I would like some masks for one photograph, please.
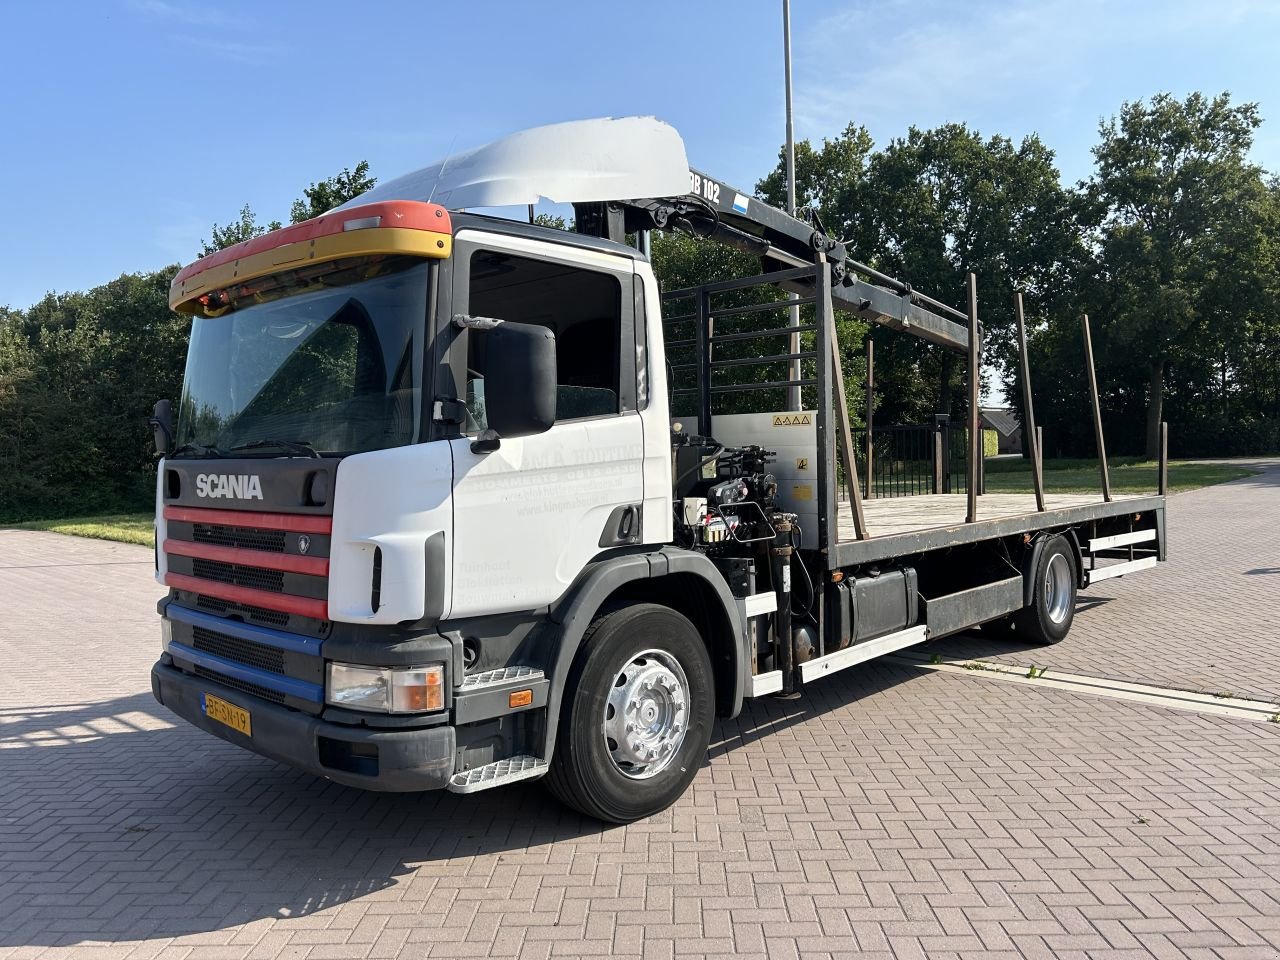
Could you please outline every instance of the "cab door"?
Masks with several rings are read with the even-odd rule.
[[[523,237],[468,230],[457,234],[453,260],[452,312],[548,326],[555,333],[557,357],[557,419],[552,429],[538,436],[501,440],[498,450],[473,452],[472,441],[485,426],[485,330],[468,329],[454,340],[452,365],[466,411],[462,437],[452,440],[454,473],[454,532],[451,618],[545,607],[560,598],[589,561],[604,550],[640,541],[644,443],[641,419],[636,410],[636,354],[633,261],[626,256]]]

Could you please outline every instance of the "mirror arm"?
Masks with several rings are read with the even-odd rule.
[[[471,451],[477,454],[481,454],[493,452],[500,448],[501,444],[501,439],[498,433],[491,429],[486,429],[477,436],[471,443]]]
[[[154,439],[158,440],[157,433],[163,433],[164,439],[164,444],[156,443],[156,457],[163,457],[173,445],[173,438],[168,426],[155,416],[148,418],[147,423],[152,430]]]
[[[153,415],[147,419],[148,426],[151,428],[158,458],[163,458],[173,446],[173,437],[171,407],[169,401],[165,400],[156,401],[153,410]],[[161,437],[163,433],[163,443]]]
[[[468,315],[464,314],[456,314],[453,318],[454,325],[462,329],[490,330],[505,322],[501,319]]]

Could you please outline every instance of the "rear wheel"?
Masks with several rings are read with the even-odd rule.
[[[625,823],[647,817],[669,806],[688,788],[706,752],[714,719],[714,685],[710,659],[704,641],[686,617],[658,604],[641,604],[603,616],[590,626],[568,682],[551,768],[545,782],[559,799],[585,814],[608,822]]]
[[[1055,536],[1045,546],[1032,572],[1033,588],[1032,603],[1014,616],[1015,629],[1021,638],[1045,645],[1058,643],[1067,636],[1073,621],[1077,590],[1076,562],[1071,545],[1062,536]]]

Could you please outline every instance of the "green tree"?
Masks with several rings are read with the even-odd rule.
[[[272,221],[264,226],[257,223],[256,216],[247,202],[241,209],[237,220],[221,227],[215,222],[211,228],[211,240],[202,241],[202,250],[200,256],[206,256],[219,250],[256,237],[281,227],[280,221]]]
[[[321,215],[371,189],[378,181],[369,175],[369,162],[362,160],[352,169],[345,168],[335,176],[313,183],[303,190],[303,197],[295,200],[292,205],[290,215],[291,223],[296,224]]]
[[[303,196],[293,201],[290,213],[290,223],[296,224],[321,215],[371,189],[378,182],[369,173],[369,163],[361,160],[354,169],[345,168],[334,176],[311,184],[302,190]],[[210,241],[202,241],[201,257],[280,228],[283,224],[277,219],[262,226],[248,203],[241,208],[237,219],[225,226],[212,225]]]
[[[814,206],[828,232],[844,240],[854,258],[902,279],[959,309],[964,309],[964,275],[971,270],[979,276],[980,312],[986,332],[986,359],[1007,370],[1012,356],[1012,291],[1021,288],[1033,309],[1043,309],[1067,292],[1075,265],[1084,258],[1072,198],[1061,186],[1052,152],[1034,135],[1017,144],[1001,136],[985,139],[962,124],[951,124],[932,130],[911,129],[877,154],[865,129],[851,125],[816,149],[806,141],[797,145],[797,198]],[[958,415],[963,366],[954,352],[886,331],[876,334],[878,408],[890,418],[917,422],[936,411]],[[763,197],[776,205],[783,201],[785,183],[782,163],[756,186]]]
[[[1159,424],[1165,417],[1166,377],[1172,362],[1222,362],[1224,378],[1229,361],[1221,352],[1243,335],[1248,316],[1256,313],[1261,303],[1241,303],[1240,297],[1266,288],[1257,267],[1266,261],[1268,192],[1261,169],[1246,159],[1261,120],[1255,103],[1233,104],[1227,92],[1211,98],[1195,92],[1181,101],[1164,92],[1146,101],[1125,102],[1118,115],[1100,125],[1100,142],[1094,150],[1097,167],[1086,194],[1097,207],[1101,224],[1098,234],[1104,277],[1111,294],[1104,332],[1110,348],[1145,372],[1146,455],[1157,453]]]
[[[1070,265],[1078,258],[1078,236],[1070,198],[1061,186],[1052,151],[1033,135],[1016,144],[1001,135],[987,139],[962,124],[949,124],[933,130],[910,129],[906,137],[895,140],[870,163],[867,193],[872,245],[880,268],[963,310],[965,275],[971,271],[978,276],[979,313],[984,329],[984,364],[1009,369],[1012,356],[1013,292],[1021,289],[1031,310],[1043,310],[1061,295],[1071,275]],[[931,349],[938,386],[934,410],[957,414],[956,395],[963,381],[963,367],[954,351]]]
[[[824,140],[817,149],[806,139],[795,144],[796,178],[796,201],[798,210],[812,209],[829,234],[844,240],[860,255],[870,257],[869,236],[865,233],[868,167],[873,154],[873,141],[866,128],[850,124],[836,137]],[[785,147],[780,150],[777,167],[756,184],[757,196],[784,210],[786,198]]]
[[[155,398],[178,396],[190,319],[168,310],[167,295],[176,267],[147,274],[128,274],[86,293],[51,294],[25,312],[11,311],[0,326],[0,491],[0,519],[17,519],[145,505],[153,496],[154,466],[145,419]]]

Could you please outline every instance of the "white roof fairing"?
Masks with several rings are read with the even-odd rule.
[[[681,195],[689,191],[689,167],[683,141],[675,128],[652,117],[625,117],[572,121],[523,130],[474,149],[456,153],[431,165],[380,184],[337,209],[386,200],[431,201],[451,209],[527,205],[543,199],[558,203],[604,201]]]

